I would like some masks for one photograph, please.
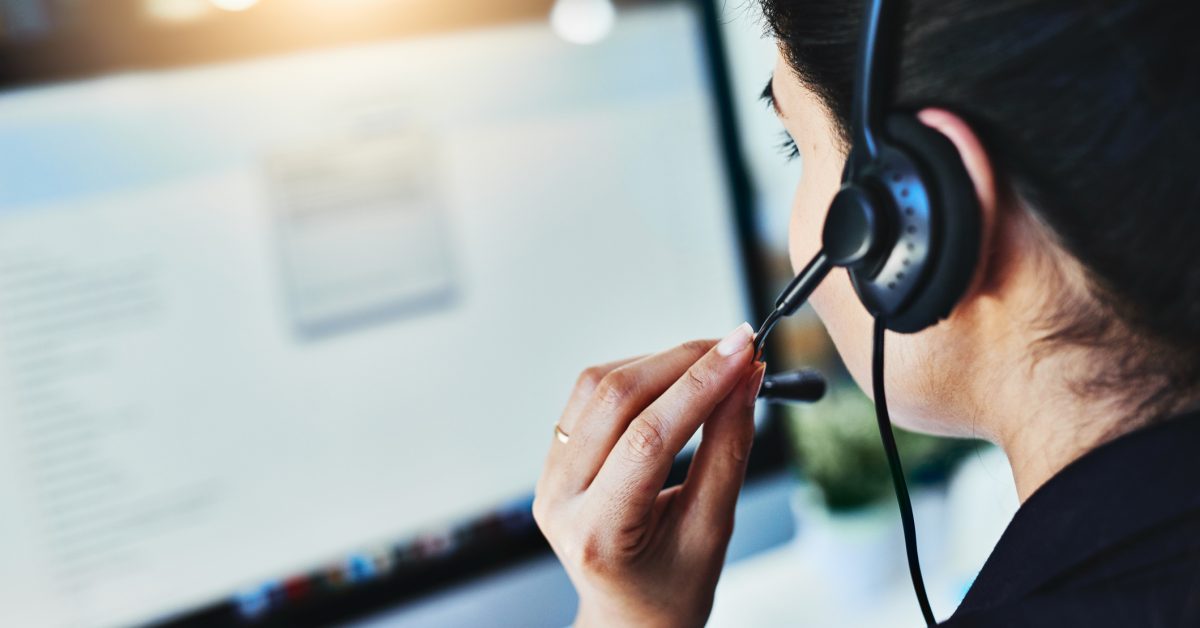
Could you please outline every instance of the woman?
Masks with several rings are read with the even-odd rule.
[[[1200,140],[1200,48],[1192,32],[1200,17],[1197,3],[1000,0],[913,0],[906,9],[896,104],[951,140],[967,169],[982,211],[983,251],[970,287],[946,321],[914,335],[891,335],[887,344],[889,406],[896,424],[928,433],[987,438],[1007,453],[1022,506],[948,626],[1083,625],[1087,626],[1200,626],[1200,216],[1200,178],[1191,172]],[[534,514],[581,596],[577,625],[700,625],[710,611],[753,433],[751,408],[765,368],[753,360],[751,327],[742,325],[720,342],[697,341],[657,354],[593,367],[583,372],[567,404],[537,489]],[[815,252],[824,213],[837,190],[848,147],[850,99],[860,7],[858,1],[762,0],[782,54],[766,93],[789,135],[789,150],[804,161],[790,228],[790,256],[797,268]],[[872,320],[839,270],[810,299],[856,381],[869,392]],[[684,485],[660,491],[674,455],[702,425],[705,435]]]

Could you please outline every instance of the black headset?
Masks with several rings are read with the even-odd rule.
[[[982,221],[976,191],[955,147],[945,136],[920,122],[914,112],[892,108],[891,89],[898,71],[904,20],[895,0],[867,0],[860,37],[852,107],[852,147],[844,169],[841,188],[831,203],[823,228],[821,249],[783,292],[756,336],[758,351],[779,319],[795,313],[834,266],[845,268],[861,302],[874,317],[873,384],[876,413],[900,508],[910,573],[926,625],[936,625],[927,597],[918,561],[913,515],[887,408],[883,384],[884,332],[916,333],[946,319],[965,292],[978,264]]]
[[[779,319],[795,313],[833,266],[846,268],[861,302],[888,330],[915,334],[947,317],[965,291],[977,265],[980,245],[980,212],[975,190],[955,147],[945,136],[920,122],[914,112],[894,110],[889,107],[893,77],[899,68],[899,43],[903,22],[894,1],[867,0],[860,40],[852,110],[852,147],[843,173],[842,186],[830,205],[822,233],[822,249],[780,296],[762,331],[768,331]]]

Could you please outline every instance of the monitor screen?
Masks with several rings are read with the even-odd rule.
[[[387,547],[528,500],[566,395],[582,367],[721,333],[750,315],[699,14],[690,2],[623,6],[601,41],[579,46],[541,17],[413,36],[305,48],[204,64],[123,70],[5,90],[0,96],[0,452],[0,625],[102,626],[160,620],[234,597],[252,614],[270,601],[261,587],[356,556],[380,556],[365,571],[388,568]]]

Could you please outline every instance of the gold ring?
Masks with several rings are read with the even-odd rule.
[[[562,430],[560,426],[556,423],[554,427],[554,432],[555,436],[560,443],[567,444],[569,441],[570,437],[567,433]]]

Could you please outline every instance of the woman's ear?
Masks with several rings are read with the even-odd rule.
[[[956,149],[974,186],[981,213],[980,267],[967,295],[987,283],[988,278],[996,269],[989,267],[995,247],[998,205],[998,195],[995,172],[990,159],[977,135],[962,118],[944,109],[925,108],[916,115],[922,123],[934,129],[949,139]]]
[[[925,108],[916,115],[922,123],[936,130],[949,139],[956,148],[968,173],[974,184],[977,196],[986,219],[986,214],[994,212],[997,199],[994,171],[989,158],[978,137],[965,121],[956,115],[946,110],[935,108]]]

